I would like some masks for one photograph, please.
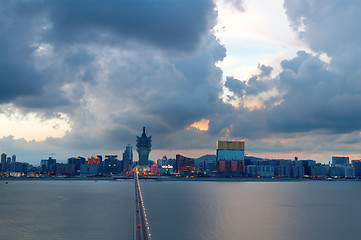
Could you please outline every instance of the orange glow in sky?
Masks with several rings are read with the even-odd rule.
[[[209,120],[207,119],[201,119],[200,121],[196,122],[195,122],[191,125],[188,127],[193,127],[197,128],[202,131],[207,131],[209,127]]]

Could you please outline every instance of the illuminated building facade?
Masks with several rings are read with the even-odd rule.
[[[243,141],[217,141],[216,164],[216,166],[217,172],[222,173],[241,173],[245,172],[245,166],[244,162],[245,158],[244,153],[245,146],[245,142]]]
[[[151,173],[153,174],[157,174],[158,172],[158,165],[154,163],[155,164],[151,165]]]
[[[159,173],[162,174],[168,175],[174,173],[174,167],[171,165],[164,165],[159,169]]]
[[[94,157],[90,156],[88,159],[87,164],[101,164],[102,162],[102,158],[100,156],[96,156]]]
[[[139,155],[139,165],[144,166],[148,166],[149,154],[150,153],[152,144],[151,145],[152,139],[151,141],[151,136],[147,137],[145,131],[145,127],[143,127],[143,132],[141,136],[142,137],[137,136],[136,147],[137,147],[137,151]]]

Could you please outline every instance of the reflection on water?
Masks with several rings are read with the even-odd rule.
[[[186,240],[207,239],[211,240],[266,239],[361,239],[361,182],[327,182],[321,181],[287,182],[168,182],[140,181],[153,240]],[[20,181],[7,184],[0,182],[0,239],[133,239],[133,181],[114,182],[100,181]]]
[[[305,182],[156,182],[141,182],[143,195],[151,224],[152,234],[155,239],[179,239],[215,239],[297,239],[361,239],[361,225],[360,221],[361,211],[361,182],[319,182],[309,181]]]
[[[131,181],[126,182],[86,181],[33,181],[27,182],[23,181],[15,182],[10,181],[6,186],[4,182],[0,182],[0,189],[1,193],[0,202],[0,239],[49,239],[53,240],[68,239],[132,239],[133,233],[133,216],[132,199],[133,185]]]

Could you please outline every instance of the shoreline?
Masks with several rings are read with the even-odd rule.
[[[348,179],[340,178],[336,179],[318,178],[234,178],[223,178],[211,177],[207,178],[203,177],[190,177],[186,178],[182,177],[166,177],[160,176],[158,177],[153,177],[139,178],[140,181],[155,181],[159,182],[164,181],[179,181],[190,182],[194,181],[215,182],[291,182],[314,181],[324,181],[331,182],[336,181],[338,182],[342,181],[346,182],[350,181],[352,182],[356,181],[361,181],[361,179]],[[0,178],[0,182],[26,181],[114,181],[112,182],[121,181],[133,181],[133,178],[123,177],[65,177],[43,177],[39,178],[5,177]]]

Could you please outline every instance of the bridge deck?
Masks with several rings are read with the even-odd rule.
[[[149,227],[146,215],[142,197],[140,188],[139,184],[138,175],[135,171],[134,175],[135,185],[135,211],[134,222],[135,226],[134,237],[135,240],[149,240],[151,235],[149,232]]]

